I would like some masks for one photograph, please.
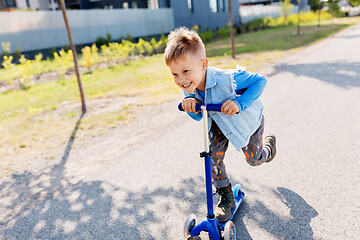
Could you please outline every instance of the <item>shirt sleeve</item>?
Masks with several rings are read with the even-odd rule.
[[[242,95],[238,95],[234,101],[238,104],[240,111],[240,112],[245,110],[252,105],[252,104],[255,100],[259,98],[263,91],[267,82],[267,79],[263,76],[258,74],[245,71],[240,71],[234,74],[234,79],[235,89],[236,93],[242,92]]]
[[[202,118],[202,113],[200,112],[196,113],[192,112],[186,112],[191,118],[197,121],[200,121]],[[189,98],[195,98],[195,94],[190,94],[186,93],[183,89],[182,92],[182,93],[184,97],[184,99]]]

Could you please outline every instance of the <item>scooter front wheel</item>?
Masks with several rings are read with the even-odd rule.
[[[232,221],[228,221],[225,225],[224,232],[224,240],[236,240],[236,229],[234,223]]]
[[[196,218],[194,214],[190,214],[192,215],[189,215],[185,222],[183,232],[185,238],[187,238],[191,237],[191,234],[190,233],[195,226],[196,224]]]
[[[236,199],[238,197],[241,191],[241,185],[240,184],[236,184],[236,185],[233,191],[233,195]]]

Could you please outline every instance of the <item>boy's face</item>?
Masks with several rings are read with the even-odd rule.
[[[174,78],[174,83],[186,92],[190,94],[197,88],[202,91],[206,90],[205,89],[206,77],[206,70],[208,66],[208,60],[205,58],[201,59],[201,57],[197,54],[187,54],[177,59],[172,61],[168,65]]]

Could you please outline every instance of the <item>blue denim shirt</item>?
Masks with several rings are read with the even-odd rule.
[[[194,97],[202,104],[221,104],[230,99],[234,101],[238,104],[240,111],[239,113],[232,116],[224,114],[220,112],[209,112],[209,130],[210,132],[212,120],[216,122],[222,132],[235,147],[239,151],[248,144],[251,136],[258,128],[261,125],[263,105],[259,97],[263,91],[267,81],[265,77],[258,74],[251,73],[240,69],[233,69],[223,70],[212,67],[208,67],[206,74],[205,99],[202,97],[197,89],[191,94],[189,94],[183,91],[185,98]],[[202,113],[189,113],[188,111],[189,116],[198,121],[202,119]]]

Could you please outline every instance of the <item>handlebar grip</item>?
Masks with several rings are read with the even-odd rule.
[[[221,112],[221,108],[222,104],[207,104],[206,107],[207,111],[212,111]],[[199,104],[196,104],[196,111],[201,111],[201,106],[203,105]],[[178,106],[178,109],[181,111],[186,111],[182,108],[182,104],[181,102]]]
[[[179,111],[185,111],[182,107],[182,103],[179,103],[178,107]]]
[[[207,111],[212,111],[221,112],[221,110],[222,104],[207,104],[206,107]]]

